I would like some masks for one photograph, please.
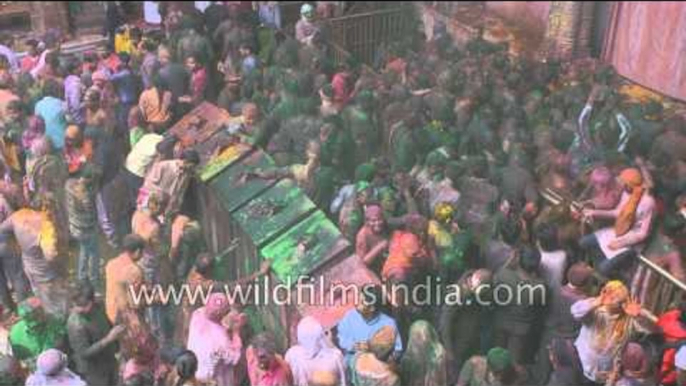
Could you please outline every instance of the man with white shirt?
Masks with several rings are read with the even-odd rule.
[[[543,278],[546,280],[549,290],[553,291],[553,297],[559,293],[565,273],[567,262],[567,255],[564,250],[560,248],[558,237],[558,230],[556,226],[552,224],[541,224],[536,230],[537,246],[541,254],[541,266]]]

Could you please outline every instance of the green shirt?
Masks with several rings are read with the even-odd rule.
[[[42,352],[48,349],[53,348],[62,343],[66,336],[66,326],[61,322],[48,316],[42,331],[33,331],[29,329],[26,320],[21,320],[14,325],[10,331],[10,341],[15,358],[19,360],[28,360],[33,362]]]

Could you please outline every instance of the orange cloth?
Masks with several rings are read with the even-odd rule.
[[[410,232],[402,231],[397,231],[392,235],[389,247],[389,255],[382,269],[382,276],[385,280],[395,272],[402,272],[404,276],[424,264],[428,256],[418,236]]]
[[[159,91],[155,88],[145,90],[141,95],[139,101],[139,107],[146,122],[150,124],[162,124],[166,123],[170,120],[169,101],[165,99],[168,95],[162,96],[159,95]]]
[[[64,157],[66,161],[69,173],[73,174],[79,171],[83,165],[91,161],[93,157],[93,143],[91,139],[85,139],[81,147],[80,148],[68,149],[65,148],[64,153]]]
[[[614,229],[617,237],[623,236],[625,234],[630,230],[633,225],[637,208],[644,192],[642,175],[638,169],[632,168],[628,168],[623,170],[619,177],[621,181],[632,189],[632,192],[630,197],[626,204],[622,207],[616,220]]]
[[[17,172],[21,172],[21,165],[19,151],[19,147],[15,144],[11,142],[0,139],[0,152],[2,152],[2,156],[6,164],[12,171]]]

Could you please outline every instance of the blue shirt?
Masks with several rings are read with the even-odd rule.
[[[269,28],[274,29],[281,29],[281,12],[280,7],[277,3],[273,6],[265,5],[259,5],[259,16],[260,22]]]
[[[390,326],[396,331],[396,338],[394,352],[399,353],[403,350],[402,341],[395,320],[381,312],[372,320],[366,321],[356,309],[349,310],[338,324],[337,328],[338,332],[339,345],[344,351],[348,362],[354,354],[354,344],[362,342],[366,342],[377,332],[383,327]]]
[[[241,70],[243,75],[247,75],[251,73],[253,71],[258,69],[259,65],[259,63],[257,59],[254,55],[250,55],[243,59],[241,67]]]
[[[64,140],[67,123],[65,115],[66,115],[66,108],[65,104],[62,100],[50,96],[46,96],[37,103],[34,110],[35,114],[44,119],[46,134],[51,140],[55,149],[61,150],[64,146]]]
[[[112,75],[110,79],[115,86],[120,103],[129,105],[137,102],[138,95],[137,90],[137,82],[134,74],[129,69],[125,69]]]

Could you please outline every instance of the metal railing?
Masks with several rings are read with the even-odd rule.
[[[661,315],[666,311],[677,306],[679,302],[683,300],[686,293],[686,284],[675,277],[666,270],[654,262],[640,254],[638,256],[639,266],[632,282],[632,295],[638,298],[644,308],[656,315]]]
[[[407,6],[401,6],[397,8],[343,16],[326,20],[325,24],[330,42],[334,47],[338,47],[366,64],[372,64],[379,47],[383,44],[399,38],[405,34],[410,26],[411,8]]]

